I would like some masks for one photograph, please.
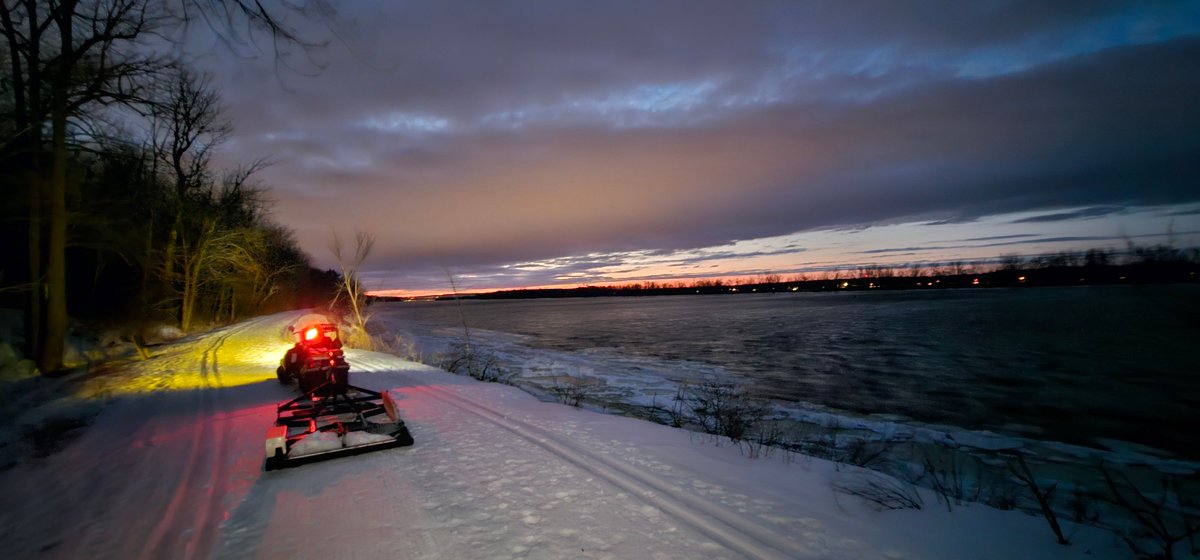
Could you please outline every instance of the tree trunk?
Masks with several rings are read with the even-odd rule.
[[[217,324],[221,324],[222,313],[226,311],[228,294],[231,292],[231,288],[222,285],[219,289],[219,294],[216,309],[213,320]]]
[[[174,262],[176,258],[176,246],[178,242],[178,235],[182,219],[178,212],[175,221],[169,233],[162,268],[162,275],[164,286],[169,294],[174,289],[175,285],[174,278]]]
[[[196,276],[193,263],[188,263],[184,268],[184,274],[182,298],[181,297],[180,327],[185,333],[190,331],[190,327],[194,308],[195,292],[194,282],[193,281]]]
[[[41,79],[40,54],[41,30],[36,15],[38,5],[32,0],[10,6],[5,2],[0,5],[0,23],[9,48],[10,79],[13,98],[13,116],[17,134],[14,140],[17,152],[28,158],[22,165],[25,169],[23,182],[27,187],[28,212],[27,245],[28,280],[30,288],[25,317],[25,355],[35,357],[41,356],[42,319],[45,303],[42,279],[42,242],[43,178],[40,173],[41,133],[44,116],[41,105]],[[21,33],[12,12],[23,9],[26,14],[25,43],[20,42]]]
[[[184,290],[187,276],[188,258],[187,251],[182,248],[178,248],[180,227],[182,222],[181,214],[182,210],[177,208],[175,219],[168,234],[161,270],[161,284],[164,294],[172,297]],[[183,325],[182,299],[178,307],[171,312],[179,312],[180,328],[186,331]],[[183,282],[177,281],[176,274],[183,276]],[[183,261],[181,265],[176,268],[176,259]]]
[[[141,286],[140,295],[144,311],[149,308],[147,295],[149,291],[153,267],[154,242],[155,214],[152,204],[150,212],[150,218],[149,223],[146,228],[145,239],[145,246],[143,260]]]
[[[39,365],[43,374],[61,369],[68,319],[66,295],[66,265],[65,252],[67,240],[66,181],[67,149],[66,136],[68,113],[68,97],[74,65],[73,22],[76,1],[64,0],[58,7],[58,12],[53,15],[56,21],[61,44],[59,57],[63,58],[53,77],[51,114],[52,134],[52,158],[48,197],[48,225],[46,281],[46,312]]]
[[[206,254],[206,247],[212,235],[213,226],[208,226],[200,236],[195,249],[189,254],[185,254],[181,271],[183,275],[183,295],[181,299],[181,329],[185,332],[189,332],[194,315],[200,284],[200,276],[204,270]]]
[[[43,373],[53,372],[61,368],[68,318],[66,296],[66,266],[65,251],[67,240],[66,183],[67,148],[66,143],[67,110],[65,84],[60,88],[56,87],[54,105],[52,111],[52,153],[51,178],[49,187],[49,222],[47,248],[46,286],[47,290],[46,311],[43,345],[39,366]]]
[[[41,216],[42,200],[41,178],[34,167],[28,174],[29,198],[30,204],[28,234],[28,256],[30,291],[28,301],[26,332],[26,355],[36,357],[41,355],[42,321],[45,299],[42,281],[42,242],[41,238],[42,220]],[[38,157],[35,149],[31,155],[34,160]]]

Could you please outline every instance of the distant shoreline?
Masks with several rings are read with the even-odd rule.
[[[457,294],[452,293],[417,297],[383,296],[367,296],[370,301],[494,300],[607,297],[635,297],[677,295],[710,295],[756,293],[862,291],[873,290],[916,290],[974,288],[1022,288],[1064,286],[1107,285],[1183,284],[1200,282],[1200,262],[1189,260],[1143,262],[1121,265],[1054,266],[1035,268],[1009,268],[981,273],[971,273],[873,276],[869,274],[811,280],[802,280],[725,283],[719,280],[708,280],[687,284],[663,285],[652,282],[623,285],[603,285],[568,288],[548,288],[501,290],[483,293]]]

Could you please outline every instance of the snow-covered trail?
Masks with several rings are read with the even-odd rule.
[[[27,462],[0,477],[0,493],[15,506],[0,508],[0,541],[13,543],[18,557],[40,553],[53,557],[171,558],[208,556],[229,500],[244,492],[256,464],[241,449],[261,439],[261,418],[270,414],[270,402],[279,388],[262,383],[244,385],[264,378],[260,360],[246,360],[246,353],[255,358],[255,342],[281,347],[275,324],[286,319],[277,316],[246,322],[159,350],[155,359],[133,364],[128,369],[97,381],[98,391],[117,397],[78,441],[46,459]]]
[[[353,383],[393,393],[417,443],[413,446],[336,459],[269,473],[262,471],[264,433],[275,417],[273,405],[295,394],[274,380],[273,367],[287,345],[283,331],[296,312],[259,318],[157,350],[155,357],[107,377],[102,385],[117,397],[81,438],[54,456],[28,461],[0,475],[0,548],[7,557],[100,558],[956,558],[1111,557],[1121,549],[1054,546],[1040,519],[979,508],[876,513],[831,490],[830,480],[849,472],[820,460],[749,460],[731,446],[718,447],[700,436],[654,424],[541,402],[515,388],[483,383],[379,353],[348,351]]]
[[[760,558],[783,558],[799,556],[805,547],[778,531],[766,528],[725,505],[695,495],[655,472],[654,466],[664,467],[621,440],[598,441],[585,426],[588,421],[606,417],[539,402],[512,389],[465,382],[462,378],[436,379],[445,375],[435,371],[392,374],[391,378],[406,378],[405,388],[397,391],[416,438],[446,440],[442,447],[451,453],[434,461],[439,476],[454,474],[467,490],[476,476],[485,488],[462,506],[483,509],[467,516],[486,525],[498,522],[523,528],[521,539],[510,548],[518,553],[537,545],[586,558],[588,549],[600,556],[617,551],[616,557],[637,557],[649,550],[661,550],[665,555],[691,558],[712,556]],[[358,360],[364,367],[381,372],[395,364],[363,357]],[[425,433],[426,418],[435,425],[465,424],[457,430]],[[427,509],[440,510],[441,501],[424,504]],[[612,528],[583,534],[582,527]],[[743,498],[738,507],[748,506]],[[463,501],[451,494],[451,501]]]

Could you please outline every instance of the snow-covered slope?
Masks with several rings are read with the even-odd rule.
[[[393,393],[417,444],[267,473],[262,471],[264,433],[273,420],[273,404],[293,397],[295,391],[274,381],[273,367],[287,346],[286,326],[296,312],[261,318],[156,349],[155,357],[101,377],[92,390],[113,400],[80,438],[50,457],[28,460],[0,474],[0,549],[9,558],[670,558],[1117,558],[1129,555],[1114,538],[1097,530],[1068,526],[1075,545],[1059,547],[1042,519],[978,506],[947,511],[925,493],[926,509],[877,512],[832,488],[833,482],[862,475],[855,469],[805,457],[753,459],[708,437],[636,420],[544,403],[512,387],[483,383],[379,353],[348,351],[353,383]]]

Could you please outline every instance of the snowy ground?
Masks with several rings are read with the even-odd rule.
[[[543,402],[513,387],[483,383],[380,353],[348,351],[353,383],[393,392],[417,444],[267,473],[262,471],[264,434],[274,419],[272,404],[292,398],[294,389],[277,384],[272,370],[288,344],[284,328],[298,313],[265,317],[155,348],[153,360],[132,362],[95,380],[82,400],[108,403],[81,435],[50,456],[26,459],[0,473],[0,549],[9,558],[276,558],[1127,558],[1128,550],[1107,532],[1066,524],[1072,546],[1058,546],[1042,518],[978,506],[956,507],[951,514],[923,489],[925,509],[877,512],[832,486],[866,474],[814,458],[747,459],[737,448],[670,427]]]

